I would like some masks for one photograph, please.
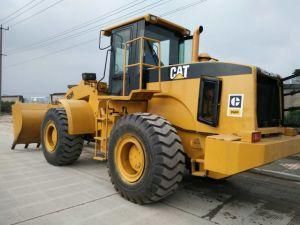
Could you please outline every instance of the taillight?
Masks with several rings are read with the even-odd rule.
[[[259,142],[260,141],[262,136],[261,133],[262,132],[256,132],[252,133],[252,142]]]

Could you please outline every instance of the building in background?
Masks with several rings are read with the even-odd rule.
[[[37,97],[32,97],[26,98],[25,97],[24,102],[29,103],[49,103],[49,97],[43,96],[37,96],[39,97],[35,96]]]
[[[294,75],[296,75],[299,76],[292,79],[292,84],[299,84],[300,86],[300,69],[296,69],[293,74]]]
[[[285,97],[284,100],[284,108],[299,107],[300,105],[300,69],[295,69],[295,70],[291,76],[295,78],[292,78],[290,83],[285,83],[283,87]]]
[[[15,102],[17,101],[24,102],[24,97],[21,95],[3,95],[1,98],[3,103],[4,102]]]
[[[60,99],[64,97],[66,93],[54,93],[50,94],[50,103],[53,104],[58,104]]]
[[[285,108],[295,107],[300,106],[300,93],[298,93],[300,90],[300,81],[299,83],[285,84],[284,85],[284,92],[285,94],[290,93],[292,94],[290,95],[285,96],[284,102],[285,104]]]
[[[284,108],[286,109],[284,112],[284,122],[289,126],[297,127],[299,134],[300,132],[300,69],[296,69],[292,76],[297,76],[292,79],[292,82],[288,84],[284,84],[283,88],[284,92]]]

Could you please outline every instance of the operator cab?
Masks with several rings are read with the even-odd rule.
[[[192,37],[189,30],[185,28],[163,19],[149,14],[130,21],[105,29],[100,33],[111,37],[110,52],[109,93],[112,95],[129,95],[132,90],[145,89],[148,79],[156,79],[158,82],[158,74],[157,69],[166,66],[192,62]],[[140,81],[140,75],[142,72],[142,81]],[[150,73],[150,71],[156,71],[155,73]],[[143,62],[142,70],[140,66]],[[123,81],[125,90],[123,91]],[[144,37],[143,40],[139,38]]]

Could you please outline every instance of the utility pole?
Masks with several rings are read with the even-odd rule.
[[[0,30],[0,115],[1,113],[1,109],[2,93],[2,57],[4,56],[3,51],[3,31],[8,31],[10,27],[4,28],[1,23]]]

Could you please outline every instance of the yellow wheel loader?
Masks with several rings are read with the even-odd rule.
[[[278,159],[300,152],[300,138],[295,129],[285,127],[283,119],[283,90],[280,76],[269,73],[255,66],[221,62],[203,53],[198,55],[200,34],[203,29],[200,25],[192,35],[188,29],[153,15],[146,15],[100,31],[100,36],[110,37],[110,45],[106,47],[98,46],[107,50],[106,61],[109,57],[109,84],[102,82],[106,72],[98,81],[95,73],[83,73],[81,83],[69,88],[64,98],[59,100],[59,104],[27,104],[17,103],[13,106],[14,138],[13,148],[18,144],[41,143],[46,160],[52,165],[63,166],[75,162],[82,152],[84,140],[95,140],[94,160],[107,161],[109,175],[116,190],[125,198],[136,203],[143,204],[158,201],[171,194],[176,190],[186,171],[195,176],[221,179],[271,162]]]

